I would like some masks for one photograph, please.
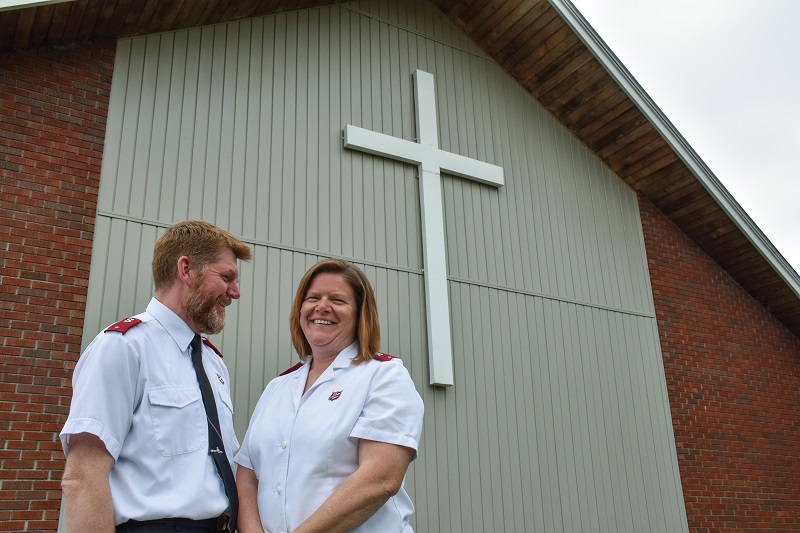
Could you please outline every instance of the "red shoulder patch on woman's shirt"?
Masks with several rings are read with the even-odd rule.
[[[397,358],[397,357],[387,354],[379,352],[372,357],[375,359],[381,361],[390,361]]]
[[[299,362],[288,369],[280,373],[279,376],[283,376],[293,372],[297,370],[303,366],[303,362]]]
[[[130,329],[142,322],[143,321],[139,319],[130,317],[120,321],[108,327],[104,332],[119,332],[124,334]]]
[[[224,357],[223,355],[218,348],[213,345],[207,338],[203,337],[201,337],[203,343],[211,348],[222,358]]]

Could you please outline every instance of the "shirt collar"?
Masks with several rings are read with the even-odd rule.
[[[188,348],[195,334],[191,329],[180,317],[154,297],[153,297],[147,307],[146,311],[156,319],[161,324],[177,345],[181,352],[188,352]]]
[[[340,352],[328,368],[323,372],[322,377],[338,369],[350,366],[352,362],[352,360],[358,356],[358,341],[356,341]],[[303,363],[306,371],[310,368],[310,364],[312,360],[312,356],[309,355]]]
[[[358,351],[359,345],[357,341],[356,341],[350,345],[339,353],[333,363],[332,363],[330,368],[335,369],[346,367],[351,365],[352,360],[358,356]]]

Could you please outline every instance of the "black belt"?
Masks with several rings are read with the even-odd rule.
[[[219,517],[201,520],[195,520],[184,518],[167,518],[141,521],[131,520],[116,526],[116,532],[122,532],[177,531],[175,532],[183,531],[187,533],[198,531],[227,531],[228,516],[223,514]]]

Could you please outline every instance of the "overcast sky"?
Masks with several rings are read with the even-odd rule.
[[[644,89],[762,231],[796,271],[800,271],[800,42],[796,37],[800,14],[800,0],[571,0]]]

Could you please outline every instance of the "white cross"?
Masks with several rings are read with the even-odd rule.
[[[454,385],[452,346],[451,341],[441,182],[441,171],[498,187],[504,186],[503,171],[500,167],[439,149],[433,75],[417,69],[414,73],[415,107],[417,139],[413,142],[346,124],[344,131],[344,147],[415,164],[419,167],[424,269],[430,374],[430,384],[449,386]]]

